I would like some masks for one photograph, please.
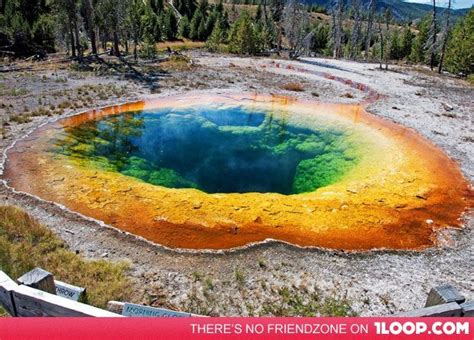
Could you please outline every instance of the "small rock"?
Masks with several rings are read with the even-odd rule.
[[[453,106],[450,105],[446,103],[442,103],[443,108],[447,111],[452,111],[454,109]]]

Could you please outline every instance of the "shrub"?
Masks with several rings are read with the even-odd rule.
[[[289,91],[299,92],[303,92],[304,90],[304,88],[302,84],[294,82],[289,82],[291,83],[287,83],[281,86],[282,89]]]

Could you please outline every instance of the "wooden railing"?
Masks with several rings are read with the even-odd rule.
[[[466,302],[465,298],[456,288],[448,284],[438,286],[431,289],[425,304],[425,307],[418,309],[396,314],[393,316],[408,317],[470,317],[474,316],[474,301]]]
[[[47,292],[27,286],[28,285],[18,284],[5,274],[4,272],[0,271],[0,303],[11,316],[29,317],[38,316],[57,316],[66,317],[70,316],[81,317],[89,316],[90,317],[121,317],[121,315],[101,309]]]
[[[0,270],[0,305],[12,316],[27,317],[38,316],[110,317],[133,316],[178,317],[201,316],[189,313],[127,303],[112,301],[108,303],[108,310],[97,308],[78,301],[87,301],[86,290],[60,281],[55,281],[52,274],[39,268],[35,268],[15,281]],[[399,317],[417,317],[474,316],[474,301],[466,302],[464,297],[452,285],[443,285],[434,288],[430,291],[424,308],[392,315]]]

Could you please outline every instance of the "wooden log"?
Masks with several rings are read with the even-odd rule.
[[[465,317],[474,317],[474,301],[468,301],[470,302],[466,302],[460,305],[462,310],[462,316]]]
[[[400,313],[399,313],[392,316],[399,317],[452,317],[456,316],[457,317],[461,316],[462,312],[461,306],[455,302],[445,304],[432,306],[414,310]]]
[[[52,274],[40,268],[34,268],[34,269],[24,274],[19,278],[17,280],[18,283],[24,285],[41,290],[47,292],[51,294],[56,294],[56,287],[54,282],[54,278]]]
[[[71,317],[84,317],[88,316],[93,317],[120,317],[120,315],[88,305],[77,302],[42,291],[21,284],[13,293],[13,298],[16,309],[17,316],[27,317],[44,316]]]
[[[16,282],[15,282],[7,275],[2,271],[0,271],[0,305],[12,316],[17,316],[15,305],[13,299],[13,292],[18,286]]]
[[[465,297],[459,293],[456,288],[449,284],[438,286],[431,289],[426,302],[425,307],[427,307],[455,302],[459,304],[465,302]]]

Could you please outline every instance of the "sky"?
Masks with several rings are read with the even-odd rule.
[[[469,8],[474,5],[474,0],[453,0],[452,6],[454,9],[465,8]],[[432,4],[432,1],[428,0],[405,0],[405,2],[410,2],[421,3]],[[448,0],[436,0],[437,6],[446,7],[448,2]]]

